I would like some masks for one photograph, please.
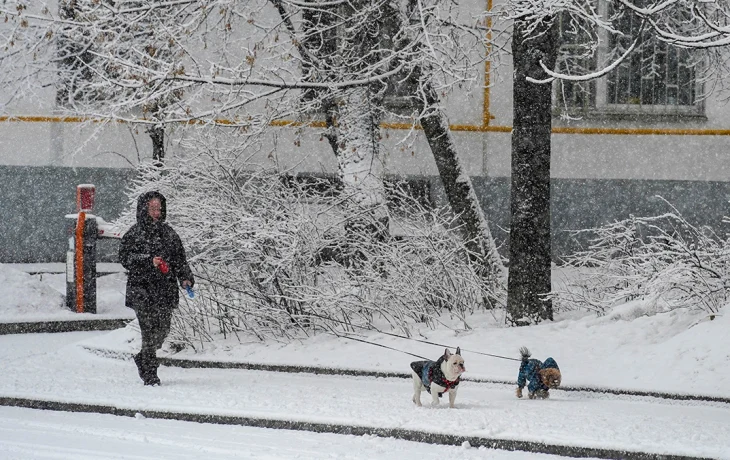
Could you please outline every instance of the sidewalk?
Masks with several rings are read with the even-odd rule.
[[[462,383],[454,410],[447,406],[415,408],[411,400],[411,383],[403,378],[383,378],[263,372],[255,370],[163,367],[158,371],[163,383],[160,387],[143,387],[131,359],[109,359],[87,352],[88,345],[102,341],[109,334],[86,333],[86,339],[77,344],[75,335],[0,336],[0,347],[6,371],[0,375],[0,404],[25,407],[180,420],[359,435],[388,436],[425,442],[477,446],[582,457],[659,459],[702,458],[730,459],[730,409],[726,404],[674,402],[634,397],[608,397],[599,394],[557,391],[546,402],[515,399],[512,386],[471,382]]]
[[[0,376],[0,404],[129,415],[136,412],[155,417],[294,429],[391,436],[434,442],[468,442],[491,447],[604,458],[730,458],[730,408],[727,402],[730,356],[723,346],[730,317],[724,310],[710,318],[685,309],[659,313],[648,310],[650,305],[636,301],[616,307],[605,315],[566,317],[534,327],[504,328],[487,312],[474,315],[456,329],[419,327],[413,336],[429,340],[428,344],[376,332],[360,333],[369,344],[321,333],[297,340],[263,342],[230,336],[207,343],[189,335],[185,350],[172,354],[164,348],[160,353],[166,365],[159,370],[163,385],[158,388],[143,387],[130,356],[139,350],[140,338],[134,322],[115,331],[0,336],[0,361],[5,371]],[[454,411],[445,407],[416,409],[411,401],[413,387],[407,379],[411,355],[436,357],[460,345],[468,369]],[[64,274],[44,275],[44,282],[5,267],[20,288],[5,297],[13,301],[0,318],[17,323],[32,317],[47,322],[77,320],[80,316],[64,309],[60,289],[65,286]],[[514,398],[519,346],[528,346],[540,360],[553,355],[564,373],[564,390],[556,390],[546,402]],[[124,274],[113,274],[99,278],[101,315],[132,318],[134,312],[124,307]],[[652,393],[677,395],[682,401],[639,396]],[[624,389],[623,394],[606,394],[605,388]],[[34,298],[42,300],[37,306],[27,304]]]

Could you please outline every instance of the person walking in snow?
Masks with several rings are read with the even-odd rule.
[[[518,374],[516,396],[522,398],[522,391],[527,383],[528,389],[528,396],[530,400],[536,398],[545,399],[549,398],[549,389],[559,388],[561,381],[561,374],[556,361],[550,357],[543,362],[537,359],[530,359],[531,353],[526,347],[520,348],[521,359],[521,363]]]
[[[179,298],[178,283],[185,289],[194,285],[194,278],[186,259],[185,251],[179,236],[165,221],[166,215],[166,199],[160,192],[152,191],[143,194],[138,198],[136,216],[138,222],[126,232],[122,238],[119,250],[119,261],[128,271],[125,305],[134,310],[138,319],[142,338],[141,351],[133,357],[144,385],[160,385],[160,380],[157,374],[159,363],[156,352],[162,345],[170,330],[172,311],[178,306]]]

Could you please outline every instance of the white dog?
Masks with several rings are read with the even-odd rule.
[[[461,374],[465,371],[464,360],[460,354],[460,348],[457,347],[455,355],[446,349],[444,355],[440,357],[437,361],[426,360],[422,361],[416,361],[411,363],[414,390],[413,401],[418,407],[422,406],[419,394],[423,391],[428,391],[432,397],[432,405],[438,405],[440,402],[440,398],[444,393],[448,392],[449,396],[449,406],[453,408],[456,397]]]

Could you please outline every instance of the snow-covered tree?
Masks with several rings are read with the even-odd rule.
[[[688,222],[676,209],[667,202],[667,213],[652,217],[632,217],[597,228],[574,232],[588,239],[588,247],[567,257],[565,261],[567,266],[579,269],[580,275],[568,282],[566,288],[554,293],[554,300],[562,310],[589,310],[602,314],[615,305],[637,299],[645,300],[656,313],[681,308],[702,310],[711,315],[717,313],[730,299],[730,241],[707,227],[698,227]]]
[[[60,9],[7,0],[0,7],[6,25],[0,29],[7,51],[0,59],[0,65],[21,81],[60,86],[62,113],[144,125],[158,140],[165,130],[208,125],[243,131],[248,139],[268,134],[274,120],[294,119],[303,125],[325,117],[328,125],[323,132],[337,157],[342,188],[338,205],[347,210],[345,221],[354,236],[387,237],[389,215],[383,173],[380,121],[387,118],[423,125],[432,147],[457,218],[454,227],[462,232],[469,249],[460,254],[478,266],[488,292],[500,290],[501,263],[470,182],[460,166],[439,101],[457,84],[470,85],[480,77],[484,31],[474,27],[477,19],[463,16],[458,4],[443,0],[359,0],[355,1],[255,0],[237,3],[223,0],[127,1],[65,1]],[[15,50],[34,50],[31,64],[19,69]],[[498,294],[483,295],[479,301],[497,305]],[[395,95],[401,101],[395,110],[385,100]],[[227,164],[233,174],[249,164]],[[214,170],[221,166],[211,157],[203,156]],[[165,181],[177,169],[165,167]],[[162,176],[149,175],[147,180],[162,180]],[[351,241],[366,246],[370,241]],[[181,166],[178,174],[188,174]]]
[[[726,85],[726,69],[730,6],[725,2],[689,0],[508,0],[490,13],[494,19],[511,26],[514,96],[514,113],[512,147],[512,176],[509,279],[508,284],[508,320],[515,324],[528,324],[552,318],[550,264],[550,165],[552,109],[552,82],[558,80],[563,87],[558,94],[581,98],[581,85],[589,85],[591,80],[615,73],[632,58],[649,78],[661,64],[657,61],[665,54],[653,52],[655,46],[672,49],[674,59],[680,61],[679,67],[702,74],[705,80]],[[670,97],[666,90],[645,93],[641,97]],[[690,55],[686,51],[689,47],[704,51]],[[692,87],[690,97],[695,98]]]
[[[441,1],[384,1],[355,3],[345,8],[334,5],[319,6],[315,9],[304,9],[301,32],[298,38],[296,26],[290,22],[288,28],[300,44],[299,51],[304,69],[320,71],[308,78],[340,78],[340,72],[327,73],[322,68],[331,68],[354,48],[356,56],[374,56],[378,49],[385,50],[392,67],[402,67],[401,71],[389,79],[379,91],[373,91],[373,86],[348,91],[339,97],[337,91],[329,91],[320,99],[321,109],[326,115],[328,133],[326,135],[340,163],[345,190],[352,190],[352,196],[361,195],[359,202],[383,202],[382,181],[372,174],[363,179],[358,170],[373,171],[381,165],[362,153],[368,148],[354,148],[351,143],[353,125],[359,127],[354,133],[356,138],[367,140],[377,137],[376,121],[388,110],[382,99],[395,92],[407,102],[411,117],[421,124],[434,156],[450,204],[459,221],[459,226],[470,249],[469,256],[480,268],[489,290],[502,290],[502,264],[480,204],[460,163],[436,89],[469,79],[473,68],[470,54],[459,51],[457,45],[468,43],[467,50],[480,47],[481,38],[473,27],[459,26],[458,9],[453,6],[444,13]],[[364,40],[361,31],[351,36],[332,33],[343,11],[352,14],[355,5],[369,5],[377,11],[370,18],[358,11],[357,19],[371,25]],[[382,235],[387,220],[383,207],[369,225]],[[290,18],[283,1],[274,1],[283,19]],[[444,62],[459,61],[459,67],[444,68]],[[443,32],[450,29],[453,35],[444,37]],[[358,57],[359,66],[368,61]],[[447,78],[437,78],[438,73],[445,73]],[[365,188],[369,189],[369,197],[361,192]],[[377,142],[371,142],[373,148],[377,148]],[[340,43],[346,44],[344,53]]]
[[[199,348],[226,338],[285,340],[323,332],[350,337],[362,329],[391,328],[410,334],[414,327],[444,323],[456,329],[470,328],[469,316],[480,308],[483,298],[498,304],[500,293],[486,291],[476,266],[469,261],[464,240],[448,229],[454,224],[452,214],[427,208],[397,184],[386,185],[390,212],[401,231],[383,243],[361,235],[354,248],[343,224],[346,209],[340,205],[343,197],[332,193],[325,180],[303,183],[283,178],[278,170],[250,163],[241,154],[241,144],[252,150],[259,148],[256,137],[242,136],[234,142],[209,130],[200,130],[200,137],[186,139],[184,147],[200,153],[174,165],[142,165],[131,189],[129,209],[118,222],[126,226],[135,221],[134,197],[151,189],[160,191],[168,198],[168,220],[178,231],[187,248],[197,281],[195,299],[183,298],[171,338],[177,344]],[[330,258],[323,260],[323,254],[336,247],[339,254],[354,252],[361,254],[349,263]]]
[[[396,115],[381,102],[389,93],[398,92],[413,100],[420,98],[420,86],[401,89],[414,67],[443,94],[456,84],[475,80],[479,72],[472,62],[474,46],[482,46],[473,31],[460,28],[459,7],[443,0],[415,1],[377,0],[338,1],[258,0],[244,2],[213,0],[150,1],[61,1],[58,11],[50,5],[39,7],[20,0],[4,2],[0,10],[9,25],[1,29],[8,53],[2,57],[2,66],[18,76],[16,52],[33,51],[33,63],[23,70],[44,84],[59,84],[64,110],[71,114],[148,124],[151,130],[179,122],[225,123],[252,131],[263,131],[272,119],[297,118],[306,121],[318,118],[322,112],[332,116],[329,136],[337,135],[340,172],[345,187],[357,186],[351,194],[353,203],[369,207],[375,223],[385,217],[382,193],[382,159],[378,148],[380,119],[395,115],[410,120],[419,118],[411,110]]]

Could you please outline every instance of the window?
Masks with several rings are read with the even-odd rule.
[[[387,80],[383,101],[386,108],[391,111],[402,114],[408,114],[412,112],[416,106],[414,98],[417,93],[417,85],[410,77],[407,71],[402,71]],[[402,26],[399,15],[394,11],[390,11],[385,16],[381,28],[381,33],[379,37],[381,49],[397,51],[398,45],[393,41],[393,37],[397,35]],[[391,67],[394,68],[398,65],[400,60],[391,63]]]
[[[596,54],[590,46],[592,40],[589,32],[580,28],[578,24],[572,22],[567,14],[563,14],[558,17],[561,39],[561,46],[555,69],[562,74],[579,75],[588,73],[596,68]],[[576,116],[581,116],[596,108],[596,80],[579,82],[565,81],[555,81],[556,94],[554,106],[558,114],[564,114]]]
[[[697,54],[690,50],[678,48],[656,39],[650,31],[643,31],[636,48],[617,68],[602,78],[586,82],[575,82],[561,81],[556,83],[555,111],[558,116],[577,117],[614,116],[619,118],[639,116],[643,119],[649,118],[688,117],[703,116],[704,108],[700,96],[702,88],[698,78],[702,63]],[[617,17],[616,27],[625,35],[600,33],[601,43],[606,43],[606,47],[591,50],[589,32],[581,30],[566,17],[560,17],[562,43],[558,66],[559,71],[571,74],[583,74],[598,69],[597,62],[609,63],[621,56],[630,46],[640,30],[640,19],[634,15],[626,13]],[[610,15],[614,14],[609,5],[602,4]]]

